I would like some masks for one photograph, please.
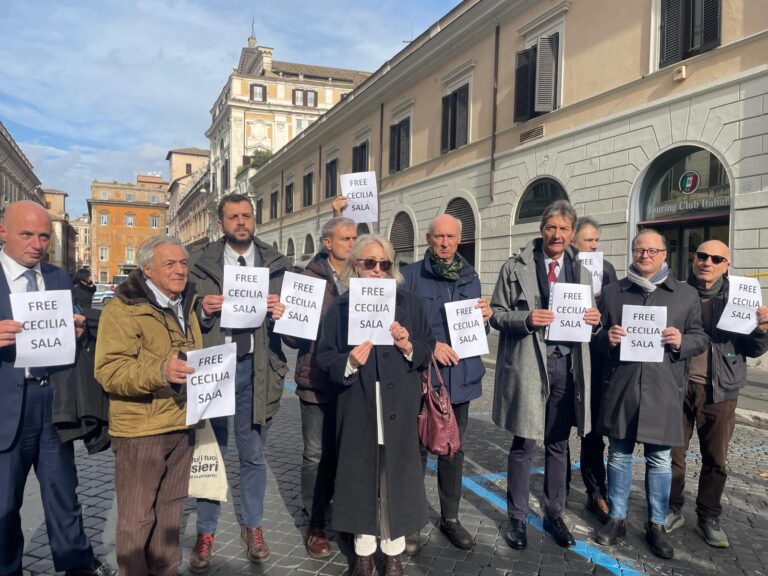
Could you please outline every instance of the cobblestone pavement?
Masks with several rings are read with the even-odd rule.
[[[468,432],[465,439],[465,494],[460,513],[461,521],[475,537],[477,543],[470,553],[454,549],[435,526],[440,516],[434,471],[427,472],[426,485],[430,508],[430,522],[421,532],[426,544],[422,552],[408,561],[405,573],[413,575],[461,574],[486,576],[517,575],[647,574],[684,575],[768,575],[768,479],[760,474],[768,475],[768,430],[738,425],[731,445],[729,481],[726,488],[722,526],[729,533],[732,547],[722,551],[708,547],[694,531],[695,517],[692,503],[685,508],[686,526],[672,533],[677,558],[665,562],[651,555],[643,540],[643,524],[646,520],[642,463],[637,458],[627,537],[615,548],[599,548],[590,537],[599,524],[585,510],[586,497],[576,465],[565,518],[578,541],[576,547],[565,551],[541,531],[541,519],[531,516],[528,532],[529,542],[527,551],[512,551],[500,536],[506,529],[505,498],[505,468],[510,436],[493,425],[490,419],[492,372],[487,376],[484,397],[472,403]],[[333,534],[333,556],[323,561],[308,558],[304,549],[302,533],[306,528],[300,494],[301,437],[298,399],[287,390],[268,437],[269,482],[265,505],[265,536],[273,554],[265,565],[250,564],[242,550],[236,512],[239,485],[234,444],[226,455],[232,498],[223,505],[212,574],[302,574],[345,575],[354,557],[350,542]],[[81,447],[78,451],[79,489],[86,529],[97,551],[115,564],[114,549],[115,508],[112,453],[108,452],[89,457]],[[23,514],[26,539],[24,566],[26,574],[53,574],[53,569],[35,479],[30,477]],[[182,540],[185,564],[195,542],[195,506],[191,500],[186,506]],[[691,489],[695,489],[699,462],[695,441],[689,459],[687,494],[693,502]],[[532,480],[532,511],[539,515],[543,468],[536,468]],[[574,437],[571,444],[573,460],[579,456],[578,438]],[[543,467],[543,454],[539,452],[534,466]]]

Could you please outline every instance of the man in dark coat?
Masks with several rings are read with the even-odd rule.
[[[569,468],[568,441],[571,429],[575,424],[581,437],[590,431],[590,363],[588,343],[550,341],[544,337],[546,327],[554,321],[556,315],[549,309],[550,295],[555,282],[592,285],[589,273],[569,246],[577,219],[576,212],[568,202],[558,201],[547,207],[542,216],[540,226],[541,237],[530,242],[519,255],[513,255],[501,268],[491,303],[493,314],[490,324],[500,332],[494,391],[493,421],[514,435],[508,457],[507,496],[509,527],[505,535],[507,543],[515,549],[527,548],[526,523],[528,512],[530,473],[536,441],[543,440],[545,453],[544,501],[544,527],[562,547],[574,546],[575,541],[562,517],[566,503],[567,472]],[[600,324],[600,313],[592,305],[584,314],[583,320],[594,328]]]
[[[0,239],[4,243],[0,258],[0,380],[3,390],[3,400],[0,404],[0,495],[0,575],[21,576],[24,545],[20,514],[25,485],[30,469],[34,466],[44,507],[49,541],[55,569],[70,576],[111,575],[114,570],[94,556],[90,542],[83,529],[82,511],[76,494],[77,480],[73,442],[62,442],[52,422],[52,403],[51,368],[15,368],[16,350],[16,334],[22,331],[22,323],[13,320],[10,299],[12,293],[46,290],[72,290],[72,280],[64,270],[42,261],[51,239],[51,219],[44,207],[30,201],[20,201],[8,205],[0,225]],[[82,335],[85,319],[77,314],[74,319],[78,338]]]
[[[448,390],[460,435],[464,435],[469,416],[469,402],[481,396],[485,368],[480,357],[461,359],[450,345],[445,303],[471,299],[478,301],[476,307],[481,308],[486,325],[492,314],[489,304],[481,295],[481,287],[478,275],[472,266],[457,253],[462,227],[459,220],[446,213],[431,220],[426,237],[428,247],[423,260],[403,268],[404,287],[418,296],[424,305],[427,318],[436,339],[434,355],[441,368],[443,380]],[[441,511],[440,529],[457,548],[468,550],[473,547],[473,536],[460,524],[458,516],[462,487],[463,451],[459,450],[451,457],[439,455],[437,466],[438,488]],[[408,537],[406,551],[412,554],[418,552],[421,543],[419,533]],[[426,464],[426,450],[422,448],[422,458]]]
[[[760,356],[768,351],[768,306],[757,307],[758,324],[751,334],[742,334],[724,331],[717,328],[728,298],[729,288],[727,273],[730,265],[730,251],[725,244],[717,240],[710,240],[700,245],[695,254],[688,283],[698,292],[701,301],[703,325],[711,339],[710,346],[701,354],[691,359],[683,407],[684,445],[672,447],[672,483],[666,527],[668,533],[684,525],[685,521],[681,511],[684,501],[686,456],[695,425],[698,434],[702,465],[699,477],[696,504],[697,521],[696,530],[711,547],[724,548],[729,547],[729,539],[718,523],[722,511],[721,499],[727,476],[727,456],[729,442],[735,426],[735,412],[739,391],[747,382],[746,358]]]
[[[321,558],[331,555],[331,548],[324,531],[325,521],[325,508],[332,498],[336,462],[335,457],[336,397],[337,389],[317,360],[317,339],[306,339],[283,336],[283,340],[290,346],[298,349],[295,377],[300,404],[303,442],[304,446],[301,472],[302,496],[305,510],[310,519],[305,543],[308,554],[314,558]],[[302,274],[312,277],[326,280],[321,317],[325,316],[332,302],[346,290],[340,276],[347,258],[357,239],[356,223],[349,218],[334,217],[323,226],[322,234],[323,249],[310,262]]]
[[[591,371],[591,403],[592,431],[583,438],[581,443],[580,466],[581,475],[587,492],[587,509],[597,516],[602,522],[606,522],[609,515],[604,458],[604,441],[597,424],[602,393],[602,365],[604,356],[594,338],[590,345]],[[580,252],[598,252],[600,237],[600,226],[595,219],[587,216],[578,219],[572,244]],[[601,291],[609,284],[617,281],[615,269],[609,260],[604,258],[600,293],[594,296],[599,301]]]
[[[664,529],[667,513],[671,479],[670,447],[684,444],[681,417],[688,359],[703,352],[707,347],[708,339],[701,322],[701,307],[695,289],[671,278],[665,261],[666,245],[664,237],[652,230],[643,230],[632,241],[632,261],[625,279],[607,286],[599,301],[604,330],[598,335],[600,347],[609,352],[604,373],[606,377],[599,421],[603,432],[609,437],[608,478],[609,521],[596,535],[595,540],[602,545],[612,545],[626,533],[625,521],[632,476],[632,455],[636,442],[644,443],[646,463],[646,496],[650,518],[646,526],[646,540],[652,552],[661,558],[672,558],[674,549]],[[620,349],[627,332],[623,326],[623,309],[625,305],[666,307],[666,326],[661,332],[661,342],[664,347],[663,362],[620,361]]]
[[[233,341],[237,345],[235,434],[240,464],[240,488],[243,526],[241,532],[242,543],[251,562],[265,562],[271,554],[262,532],[263,507],[267,478],[267,465],[264,453],[266,437],[272,418],[278,410],[285,376],[288,370],[279,335],[273,333],[274,320],[285,310],[279,299],[283,276],[290,264],[286,257],[254,236],[254,214],[251,200],[245,195],[231,194],[220,199],[217,212],[223,237],[204,246],[190,255],[190,277],[202,298],[201,322],[205,348]],[[219,326],[223,301],[223,268],[227,265],[265,267],[269,269],[268,316],[260,328],[240,330],[229,330]],[[198,500],[197,540],[194,553],[189,563],[191,572],[201,573],[210,569],[215,535],[221,505],[217,501]],[[222,448],[226,450],[227,418],[212,419],[213,429]]]

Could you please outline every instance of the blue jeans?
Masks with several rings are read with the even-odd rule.
[[[242,523],[247,528],[261,527],[263,516],[263,506],[267,480],[267,464],[264,453],[267,433],[271,424],[271,420],[262,425],[253,424],[253,359],[250,355],[237,361],[235,384],[236,392],[236,410],[234,418],[234,428],[240,467],[240,499]],[[220,503],[215,501],[198,500],[198,516],[197,527],[198,533],[215,533],[220,512]],[[221,438],[218,432],[217,437],[221,446]]]
[[[649,521],[655,524],[665,525],[666,521],[672,476],[671,469],[671,447],[645,443],[643,444],[646,463],[645,487]],[[634,440],[610,438],[609,443],[607,472],[608,476],[608,497],[610,508],[610,517],[623,520],[627,515],[627,503],[632,484],[632,455],[635,444]]]

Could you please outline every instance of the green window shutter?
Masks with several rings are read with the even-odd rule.
[[[661,0],[660,56],[659,69],[681,61],[683,59],[684,47],[683,47],[685,23],[685,0]]]

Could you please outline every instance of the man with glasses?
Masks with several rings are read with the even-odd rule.
[[[768,307],[762,306],[757,309],[758,323],[752,334],[740,334],[721,330],[716,327],[726,305],[729,289],[727,273],[730,266],[730,251],[725,244],[716,239],[702,243],[696,252],[688,282],[698,292],[701,303],[703,324],[711,339],[710,346],[702,353],[691,358],[683,406],[684,445],[672,448],[672,483],[666,527],[668,533],[686,523],[682,513],[686,466],[686,455],[695,425],[698,434],[702,463],[699,476],[696,506],[697,519],[696,530],[711,547],[724,548],[729,546],[728,536],[720,526],[721,498],[727,477],[727,455],[729,442],[735,426],[735,412],[739,391],[746,383],[746,357],[761,357],[768,349]]]
[[[233,342],[237,345],[235,434],[240,466],[240,499],[243,525],[241,531],[242,544],[252,562],[265,562],[271,555],[263,535],[262,524],[267,477],[267,465],[264,453],[266,437],[272,418],[278,410],[285,376],[288,370],[279,335],[273,333],[274,321],[281,316],[284,308],[279,299],[284,272],[291,267],[289,260],[275,249],[254,236],[254,214],[252,202],[248,196],[237,194],[223,196],[217,207],[218,220],[223,236],[192,253],[190,272],[202,297],[201,314],[204,345],[208,347]],[[220,321],[223,300],[223,269],[226,264],[236,266],[253,266],[269,268],[269,293],[267,299],[268,316],[260,328],[237,330],[221,328]],[[189,563],[191,572],[200,573],[210,570],[215,536],[220,510],[219,501],[197,500],[197,539],[194,553]],[[227,419],[215,419],[212,424],[219,443],[225,450],[227,442]]]
[[[492,314],[489,304],[481,295],[481,286],[477,272],[458,252],[462,228],[461,222],[451,215],[442,214],[431,221],[426,235],[427,249],[422,261],[411,264],[403,269],[404,287],[418,296],[424,305],[428,320],[437,341],[433,355],[441,367],[442,377],[448,390],[460,435],[464,435],[469,416],[469,402],[481,396],[485,368],[480,357],[460,359],[449,343],[448,322],[444,305],[448,302],[467,300],[477,300],[476,306],[482,310],[483,318],[487,324]],[[471,549],[474,543],[472,535],[461,525],[458,517],[462,486],[463,451],[459,450],[451,458],[439,455],[437,465],[438,489],[441,511],[440,529],[455,547],[466,550]],[[421,546],[420,536],[417,532],[406,539],[406,553],[416,554]],[[426,450],[422,447],[422,461],[426,464]]]
[[[666,520],[672,474],[670,447],[684,444],[680,415],[683,404],[683,389],[688,359],[706,350],[708,339],[701,323],[701,307],[695,289],[670,277],[665,258],[667,249],[664,237],[652,230],[642,230],[632,241],[632,263],[629,267],[626,278],[605,288],[598,303],[602,316],[603,329],[598,336],[600,348],[608,351],[604,373],[606,377],[599,421],[601,428],[609,438],[608,467],[608,494],[610,517],[606,524],[596,535],[595,540],[602,545],[614,545],[626,532],[627,503],[632,483],[632,456],[636,442],[643,443],[646,462],[646,494],[649,516],[646,526],[646,540],[652,553],[662,558],[673,558],[674,550],[664,528]],[[666,307],[666,327],[660,332],[664,355],[662,362],[619,361],[622,342],[627,333],[623,326],[623,309],[625,305]]]
[[[527,548],[526,521],[529,509],[529,489],[532,463],[536,442],[543,440],[545,453],[544,496],[544,527],[563,548],[575,545],[575,541],[563,519],[567,498],[568,442],[571,430],[575,424],[581,437],[590,431],[590,359],[588,343],[554,341],[546,338],[545,330],[556,318],[550,307],[550,297],[555,283],[577,283],[591,286],[590,274],[577,258],[570,244],[577,221],[576,211],[567,201],[557,201],[546,208],[540,222],[540,237],[528,243],[521,253],[510,257],[500,271],[491,302],[491,325],[500,332],[496,368],[493,408],[493,421],[514,435],[508,457],[507,494],[509,526],[504,538],[513,549]],[[594,328],[600,325],[600,312],[592,306],[586,309],[583,320]]]
[[[313,340],[283,336],[283,340],[290,346],[298,349],[295,372],[296,392],[300,400],[302,435],[304,445],[301,474],[302,499],[309,522],[305,543],[308,554],[314,558],[323,558],[331,555],[331,547],[324,530],[326,519],[325,508],[332,499],[336,464],[335,456],[337,387],[330,380],[324,368],[317,362],[317,344],[319,333]],[[334,300],[346,291],[341,276],[350,252],[357,240],[356,222],[346,217],[334,217],[324,224],[321,234],[323,249],[314,256],[302,273],[307,276],[326,280],[322,309],[322,318]]]
[[[188,254],[177,238],[157,236],[146,241],[138,251],[137,260],[138,266],[119,287],[101,316],[95,356],[95,376],[110,396],[109,427],[115,459],[115,490],[117,502],[117,524],[115,537],[119,574],[127,576],[152,574],[174,576],[181,575],[180,531],[184,504],[187,497],[191,462],[194,448],[194,433],[186,426],[187,376],[195,371],[185,363],[186,352],[203,347],[196,308],[199,304],[192,284],[188,282]]]

